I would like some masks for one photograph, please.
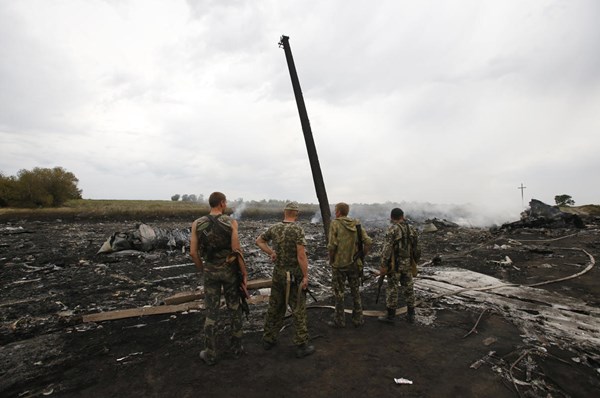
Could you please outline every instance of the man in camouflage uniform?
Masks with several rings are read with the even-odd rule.
[[[332,281],[335,304],[335,313],[332,321],[328,322],[329,326],[336,328],[345,328],[344,297],[346,279],[349,285],[353,301],[352,323],[356,328],[364,324],[361,298],[359,289],[363,266],[361,256],[359,252],[359,232],[362,243],[362,258],[366,254],[371,244],[372,240],[361,226],[359,221],[348,217],[349,205],[342,202],[335,205],[335,218],[330,225],[328,246],[329,256],[329,262],[332,267]]]
[[[417,232],[410,226],[406,222],[403,211],[397,207],[391,210],[391,224],[385,235],[381,258],[381,266],[380,273],[387,275],[386,301],[387,315],[378,318],[378,320],[387,323],[393,324],[398,304],[398,282],[402,286],[407,306],[407,321],[414,324],[415,312],[415,301],[413,277],[411,268],[410,251],[408,235],[417,236]]]
[[[209,196],[210,213],[206,216],[201,217],[193,222],[190,244],[190,253],[195,265],[200,272],[204,271],[204,285],[206,316],[204,325],[205,343],[205,349],[201,351],[200,356],[207,365],[216,365],[218,357],[216,346],[216,324],[219,314],[221,290],[223,289],[225,299],[231,322],[231,340],[233,356],[237,358],[244,353],[242,342],[242,309],[240,303],[240,282],[245,289],[247,281],[247,273],[243,262],[226,262],[228,255],[235,251],[241,251],[238,234],[238,226],[237,221],[224,214],[227,204],[225,195],[219,192],[214,192]]]
[[[295,330],[293,342],[296,346],[296,357],[301,358],[311,354],[315,351],[314,346],[308,344],[309,337],[307,323],[306,300],[306,293],[308,286],[308,263],[305,248],[306,243],[304,231],[296,222],[299,210],[298,202],[289,202],[284,209],[284,220],[270,227],[257,238],[256,242],[260,249],[268,255],[275,264],[268,310],[266,316],[263,338],[263,348],[268,351],[276,344],[279,333],[282,327],[288,303],[292,312]],[[273,247],[269,246],[268,242],[272,242]]]

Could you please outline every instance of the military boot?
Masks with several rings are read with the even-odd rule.
[[[394,324],[395,320],[395,309],[389,308],[387,308],[387,315],[378,317],[378,321],[390,324]]]
[[[239,359],[242,356],[246,354],[246,352],[243,346],[240,338],[233,337],[231,340],[232,344],[231,343],[231,348],[232,354],[235,359]]]
[[[314,346],[303,343],[305,344],[298,345],[296,352],[296,357],[298,358],[302,358],[312,354],[316,351],[315,350]]]
[[[217,361],[216,358],[212,357],[209,356],[208,351],[209,350],[202,350],[200,353],[200,357],[208,366],[212,366],[216,365]]]
[[[413,307],[407,307],[407,313],[406,318],[407,322],[411,323],[411,324],[415,322],[415,308]]]

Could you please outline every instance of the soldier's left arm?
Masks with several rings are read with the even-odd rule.
[[[381,254],[380,272],[383,273],[387,272],[388,264],[392,256],[393,245],[395,236],[394,230],[391,226],[386,232],[384,239],[384,242]]]
[[[239,240],[238,229],[238,225],[236,219],[231,221],[232,232],[231,243],[231,247],[232,251],[240,253],[240,256],[242,256],[241,246]],[[247,284],[247,273],[245,261],[243,261],[243,258],[238,258],[237,262],[242,276],[242,284],[244,288]]]
[[[364,225],[361,229],[362,233],[363,247],[363,251],[365,256],[368,254],[372,245],[373,240],[368,235],[365,230]]]
[[[330,226],[329,233],[329,240],[327,248],[328,248],[329,260],[330,265],[334,263],[335,259],[335,255],[337,250],[337,230],[336,226],[337,224],[334,219]]]
[[[238,228],[238,224],[236,220],[231,220],[232,233],[231,236],[231,250],[233,251],[237,251],[241,252],[241,246],[239,241]]]
[[[296,244],[297,260],[300,266],[303,275],[302,286],[303,290],[308,288],[308,262],[306,253],[305,246],[301,244]]]
[[[203,271],[203,263],[201,257],[200,250],[197,233],[197,221],[192,222],[192,228],[190,242],[190,255],[196,267],[199,271]]]
[[[270,257],[273,262],[277,261],[276,260],[276,252],[270,247],[266,238],[265,239],[265,234],[261,234],[256,240],[256,242],[255,242],[260,249]]]

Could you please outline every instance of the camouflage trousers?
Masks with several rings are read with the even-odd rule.
[[[398,308],[398,301],[399,285],[401,286],[407,307],[414,307],[415,303],[414,286],[414,282],[410,268],[404,267],[397,271],[392,272],[387,274],[386,303],[387,308],[394,309]]]
[[[224,296],[231,324],[231,339],[234,350],[241,348],[242,328],[242,309],[240,304],[240,300],[237,275],[229,266],[223,266],[219,267],[211,267],[204,272],[204,284],[206,315],[204,326],[205,344],[205,348],[207,351],[207,357],[212,360],[217,358],[216,337],[217,326],[216,324],[219,317],[219,312],[221,293],[221,288],[223,288]]]
[[[286,311],[286,282],[285,273],[283,276],[275,274],[273,278],[269,302],[269,307],[266,315],[263,338],[267,342],[274,343],[278,340],[279,333],[282,328]],[[307,322],[306,299],[306,291],[298,292],[298,286],[295,282],[290,285],[289,301],[288,303],[291,308],[295,333],[293,340],[294,345],[299,345],[307,343],[309,338]]]
[[[334,322],[340,326],[345,326],[344,300],[345,292],[345,283],[347,279],[350,288],[350,292],[353,299],[353,304],[352,321],[355,326],[360,326],[363,322],[363,315],[362,304],[359,287],[360,287],[360,275],[357,269],[345,269],[332,268],[332,276],[333,292],[335,304],[335,309]]]

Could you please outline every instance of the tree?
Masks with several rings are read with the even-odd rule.
[[[189,195],[187,194],[183,194],[181,198],[181,200],[185,202],[189,201]]]
[[[195,194],[192,194],[188,195],[188,201],[192,202],[196,202],[197,200],[197,198]]]
[[[47,168],[35,168],[31,170],[22,169],[17,173],[17,177],[2,177],[0,180],[0,194],[8,206],[23,207],[47,207],[52,206],[57,207],[63,205],[67,200],[74,199],[81,199],[81,190],[77,188],[78,180],[73,173],[67,171],[61,167],[55,167],[51,169]]]
[[[575,204],[575,202],[570,195],[563,194],[561,195],[556,195],[555,198],[556,205],[561,206],[570,206]]]
[[[180,195],[178,194],[174,194],[176,195],[171,196],[171,200],[174,201],[178,201],[180,199]]]
[[[11,176],[6,176],[0,172],[0,207],[8,206],[11,201],[14,190],[15,178]]]

